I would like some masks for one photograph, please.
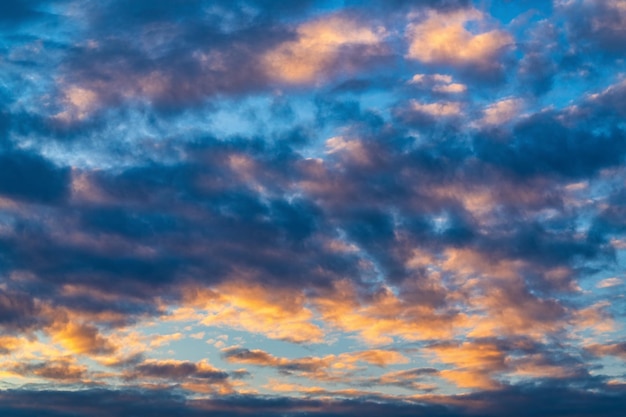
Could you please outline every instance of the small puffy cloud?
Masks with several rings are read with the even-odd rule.
[[[195,339],[200,340],[204,338],[205,334],[205,332],[199,332],[191,334],[190,333],[189,337]]]
[[[476,9],[463,9],[447,13],[434,11],[430,11],[420,17],[418,21],[409,25],[407,29],[407,35],[409,39],[409,46],[408,57],[426,63],[457,65],[463,66],[467,65],[488,68],[492,67],[496,58],[509,46],[514,42],[511,35],[505,31],[496,29],[475,33],[467,29],[466,25],[470,22],[484,23],[486,17]]]
[[[351,161],[361,164],[367,164],[371,162],[371,156],[365,145],[358,139],[351,139],[341,136],[338,136],[327,139],[325,143],[327,149],[326,154],[336,154]]]
[[[71,322],[55,324],[51,329],[52,339],[68,350],[77,354],[102,355],[106,355],[115,352],[116,347],[107,340],[99,331],[96,326]]]
[[[408,83],[422,88],[426,88],[437,93],[447,93],[449,94],[462,93],[467,91],[467,87],[465,84],[453,82],[453,76],[441,74],[434,74],[430,75],[426,74],[415,74]]]
[[[459,116],[462,114],[462,110],[461,103],[457,102],[444,101],[431,103],[421,103],[417,101],[413,100],[411,103],[412,110],[422,113],[435,117],[444,117]]]
[[[160,335],[154,336],[150,342],[150,347],[154,348],[164,346],[169,344],[173,341],[180,340],[184,337],[182,333],[172,333],[174,334]]]
[[[505,123],[519,116],[520,112],[523,107],[523,100],[515,98],[507,98],[496,102],[486,107],[483,111],[483,117],[480,122],[486,125],[497,125]]]
[[[296,33],[297,39],[292,41],[286,41],[264,55],[262,59],[263,66],[267,74],[272,78],[289,83],[296,84],[308,83],[317,81],[328,73],[340,70],[349,70],[358,64],[358,60],[373,54],[381,54],[379,46],[384,36],[384,30],[371,28],[347,17],[335,15],[304,23],[297,28]],[[350,50],[350,48],[358,48],[358,54]]]
[[[612,278],[607,278],[602,280],[596,284],[596,288],[608,288],[618,286],[622,284],[623,280],[619,278],[615,277],[610,277]]]
[[[437,85],[433,87],[433,91],[441,93],[461,93],[466,91],[467,89],[466,85],[459,83],[449,83],[447,84]]]
[[[88,117],[99,105],[97,92],[90,89],[77,86],[69,86],[64,93],[64,98],[63,103],[65,107],[64,111],[54,116],[57,119],[69,122],[77,120],[78,121],[82,120]]]

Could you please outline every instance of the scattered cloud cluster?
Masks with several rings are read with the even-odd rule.
[[[519,1],[506,3],[451,0],[341,1],[214,0],[162,1],[4,0],[0,5],[0,386],[0,414],[23,416],[177,415],[458,416],[530,416],[621,415],[626,384],[623,268],[626,237],[626,83],[625,79],[626,9],[620,0]]]

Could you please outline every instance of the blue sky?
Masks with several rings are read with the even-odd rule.
[[[3,0],[0,9],[0,413],[13,416],[249,415],[320,416],[621,416],[626,405],[625,259],[626,243],[626,72],[626,4],[619,0],[490,1],[450,0],[333,1],[217,0]]]

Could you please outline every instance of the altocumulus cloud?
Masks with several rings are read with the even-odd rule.
[[[626,247],[626,154],[624,49],[626,9],[620,1],[459,1],[306,1],[242,0],[136,1],[32,0],[0,3],[0,375],[0,412],[10,416],[253,415],[381,416],[619,416],[625,407],[624,254]]]

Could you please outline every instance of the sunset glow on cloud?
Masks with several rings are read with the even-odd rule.
[[[626,5],[621,0],[422,0],[287,0],[2,0],[0,14],[0,416],[259,416],[622,417],[626,407]]]

